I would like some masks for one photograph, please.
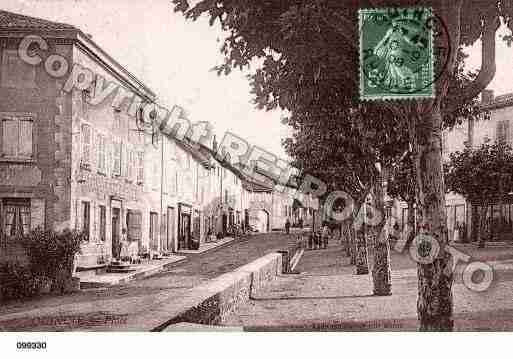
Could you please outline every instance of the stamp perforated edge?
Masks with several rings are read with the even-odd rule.
[[[422,9],[430,12],[430,17],[434,17],[433,7],[413,6],[410,7],[392,8],[388,7],[378,8],[362,8],[358,10],[359,50],[359,95],[360,101],[374,101],[381,100],[385,101],[394,100],[405,100],[428,99],[432,99],[436,97],[436,89],[434,73],[435,72],[434,49],[434,32],[430,30],[431,70],[431,94],[417,94],[413,93],[403,94],[392,94],[388,93],[381,95],[365,95],[363,87],[364,75],[362,69],[362,47],[363,43],[362,28],[363,23],[362,18],[362,14],[368,13],[388,11],[392,9]]]

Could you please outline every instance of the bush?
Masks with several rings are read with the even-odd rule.
[[[0,297],[3,301],[15,299],[19,299],[32,296],[38,293],[38,280],[32,274],[29,268],[23,266],[17,263],[8,262],[0,266]]]
[[[30,263],[29,267],[33,277],[38,278],[49,278],[52,282],[52,291],[64,292],[69,285],[71,279],[75,255],[80,252],[81,245],[86,239],[85,234],[77,231],[65,230],[58,233],[52,230],[44,231],[37,227],[22,239],[22,243],[27,253]]]

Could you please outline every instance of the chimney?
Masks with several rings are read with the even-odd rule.
[[[493,102],[494,98],[494,94],[493,90],[486,89],[482,91],[481,96],[481,103],[484,104],[489,104]]]

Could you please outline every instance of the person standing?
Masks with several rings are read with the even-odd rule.
[[[322,238],[321,236],[322,242],[322,248],[325,249],[327,248],[328,241],[329,235],[330,235],[328,226],[326,222],[323,224],[322,233]]]
[[[122,231],[121,240],[119,244],[120,247],[119,252],[119,260],[122,261],[129,257],[128,248],[127,232],[125,228],[123,228]]]
[[[290,232],[290,224],[291,226],[289,218],[287,218],[285,224],[286,235],[287,234],[291,233]]]

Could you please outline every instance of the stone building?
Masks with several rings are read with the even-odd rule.
[[[156,95],[94,42],[92,38],[73,26],[0,11],[0,96],[0,215],[2,246],[0,258],[12,260],[23,253],[12,239],[37,227],[61,229],[74,228],[86,231],[88,239],[77,262],[79,268],[87,269],[102,265],[112,258],[114,246],[126,232],[131,251],[163,253],[192,247],[193,237],[198,241],[202,239],[201,213],[209,179],[209,158],[185,142],[142,130],[136,122],[136,114],[142,103],[155,102]],[[29,60],[20,56],[23,40],[30,45],[24,54]],[[79,82],[89,76],[87,86]],[[75,78],[75,70],[82,75]],[[105,90],[112,90],[104,97]]]
[[[283,228],[286,218],[298,222],[300,217],[306,225],[315,206],[300,194],[280,193],[271,177],[258,173],[246,173],[245,169],[220,159],[215,143],[212,148],[194,143],[186,138],[179,140],[148,128],[139,120],[145,103],[156,103],[156,94],[101,48],[90,36],[73,26],[7,12],[0,11],[0,261],[22,259],[25,255],[14,238],[37,227],[60,230],[67,228],[85,231],[87,239],[77,260],[78,268],[84,270],[97,268],[110,262],[121,239],[127,237],[130,253],[154,256],[187,249],[196,249],[207,239],[207,234],[229,233],[233,225],[252,224],[262,232]]]
[[[4,248],[3,255],[8,258],[13,256],[7,248],[18,247],[9,240],[38,226],[46,228],[82,228],[89,234],[89,241],[84,247],[80,262],[84,265],[96,264],[109,256],[110,248],[120,229],[123,216],[127,211],[134,210],[142,192],[141,171],[136,165],[128,169],[122,161],[127,155],[139,160],[144,152],[139,138],[133,136],[128,108],[142,101],[153,101],[155,94],[105,52],[87,35],[73,26],[0,11],[1,76],[0,81],[1,148],[0,165],[0,219]],[[117,93],[123,92],[123,102],[112,106],[112,101],[104,101],[94,105],[96,82],[106,83],[111,82]],[[89,79],[89,86],[79,89],[69,80],[76,66],[84,66],[94,76]],[[130,163],[142,164],[141,160]]]

